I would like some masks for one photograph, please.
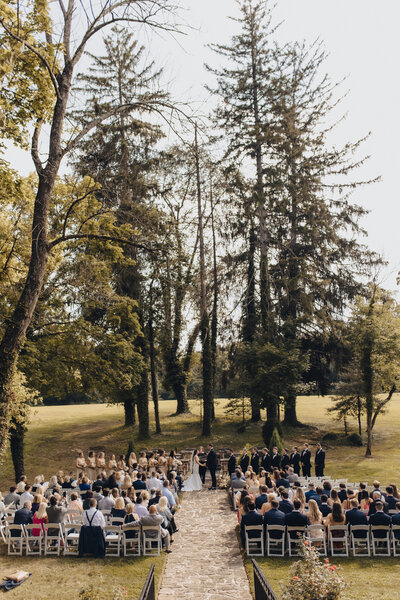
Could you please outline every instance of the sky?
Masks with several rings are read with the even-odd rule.
[[[398,65],[400,53],[400,37],[398,33],[400,18],[400,3],[396,0],[282,0],[276,0],[276,22],[284,21],[275,35],[279,41],[307,40],[311,42],[318,38],[323,41],[329,56],[326,62],[326,70],[334,81],[346,78],[342,91],[349,91],[342,103],[342,111],[347,114],[346,121],[335,131],[332,141],[339,146],[347,141],[353,141],[372,132],[363,147],[370,159],[360,172],[360,178],[371,179],[380,176],[382,182],[357,189],[352,198],[371,212],[362,222],[369,235],[363,240],[372,249],[382,254],[389,263],[379,275],[379,283],[388,289],[397,290],[396,277],[400,267],[400,255],[397,238],[400,213],[399,188],[397,178],[400,160],[400,115],[400,71]],[[212,43],[227,43],[238,26],[227,17],[239,15],[236,0],[181,0],[181,21],[190,26],[186,34],[174,38],[167,34],[159,35],[140,34],[152,57],[165,69],[164,77],[169,83],[169,89],[175,100],[193,100],[200,110],[207,112],[212,100],[204,87],[205,83],[212,84],[214,78],[204,70],[204,62],[216,66],[218,58],[205,45]],[[24,175],[32,170],[29,158],[20,151],[11,148],[7,157]]]

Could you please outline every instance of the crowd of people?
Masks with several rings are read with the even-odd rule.
[[[174,515],[179,505],[178,495],[182,485],[181,475],[178,471],[180,464],[173,449],[167,457],[164,450],[160,449],[157,453],[140,452],[138,459],[133,451],[127,459],[121,454],[117,461],[113,454],[107,462],[103,452],[96,454],[91,450],[86,458],[79,452],[75,463],[77,469],[66,474],[60,470],[46,481],[43,475],[37,475],[32,483],[23,475],[17,485],[11,486],[4,496],[0,493],[0,520],[4,518],[10,509],[14,511],[13,524],[24,525],[33,523],[39,527],[32,529],[32,534],[39,537],[41,530],[45,531],[47,523],[64,523],[68,517],[81,516],[83,525],[105,527],[104,511],[110,514],[110,523],[126,525],[134,523],[147,526],[160,526],[162,541],[167,553],[170,552],[174,534],[177,530]]]
[[[310,477],[312,466],[312,454],[308,443],[305,443],[301,449],[294,445],[291,452],[285,447],[281,455],[277,447],[273,447],[271,452],[266,448],[262,448],[261,453],[257,447],[253,447],[249,452],[245,446],[240,456],[238,465],[245,474],[250,465],[256,474],[260,468],[266,471],[271,472],[276,469],[284,469],[289,466],[293,468],[294,473],[298,475],[302,474],[303,477]],[[317,443],[314,459],[315,471],[315,477],[324,477],[325,461],[325,452],[320,443]],[[228,471],[231,474],[236,466],[236,457],[230,448],[229,455]]]

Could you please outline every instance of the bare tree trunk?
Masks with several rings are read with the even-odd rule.
[[[214,286],[211,326],[211,344],[212,366],[212,421],[214,421],[216,417],[215,412],[215,393],[216,383],[217,361],[217,348],[218,326],[218,294],[219,290],[216,249],[216,239],[214,214],[213,191],[211,183],[210,203],[211,201],[211,222],[213,246],[213,288]]]
[[[124,394],[130,394],[125,397],[123,402],[124,408],[124,423],[126,427],[135,425],[136,421],[135,408],[135,401],[132,394],[128,392],[124,392]]]
[[[15,482],[18,483],[24,473],[24,447],[25,425],[22,423],[14,419],[11,420],[10,439],[10,447],[13,464],[14,468],[15,478]]]
[[[375,300],[375,288],[369,304],[366,320],[363,338],[361,359],[360,364],[363,380],[364,394],[366,402],[367,439],[367,443],[365,456],[369,458],[372,454],[372,438],[374,398],[373,395],[373,376],[372,355],[374,343],[373,324],[373,319]]]
[[[200,162],[198,144],[197,123],[195,129],[195,148],[196,177],[197,187],[198,215],[199,245],[200,255],[200,330],[202,346],[203,389],[203,421],[202,434],[205,436],[211,434],[212,408],[213,401],[212,382],[212,363],[211,340],[207,302],[206,272],[205,267],[205,251],[201,193]]]
[[[159,412],[158,384],[157,378],[156,367],[156,360],[154,342],[153,315],[152,307],[150,305],[150,313],[148,326],[149,336],[150,362],[151,384],[152,396],[154,407],[156,429],[156,433],[159,434],[161,433],[161,428]],[[150,297],[150,303],[152,303],[152,299]]]

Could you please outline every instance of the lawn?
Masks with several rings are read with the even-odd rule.
[[[178,417],[173,416],[175,402],[163,401],[160,405],[163,434],[153,436],[145,443],[137,441],[137,429],[123,427],[123,411],[121,406],[89,405],[42,407],[35,409],[26,437],[25,463],[27,476],[31,481],[36,474],[42,473],[47,477],[61,468],[66,471],[74,469],[76,450],[105,450],[107,454],[126,452],[129,440],[133,440],[136,452],[143,448],[163,447],[168,450],[174,446],[178,449],[206,444],[210,439],[201,437],[199,401],[190,401],[191,414]],[[7,557],[2,547],[0,557],[0,577],[17,568],[31,572],[34,577],[11,593],[16,600],[29,598],[39,600],[55,593],[59,599],[76,600],[81,589],[93,583],[105,600],[113,598],[113,588],[121,584],[127,589],[129,600],[134,600],[138,597],[151,562],[150,558],[114,559],[110,558],[104,561],[85,559]],[[400,395],[396,394],[386,413],[378,418],[374,437],[373,458],[364,459],[365,449],[334,443],[324,444],[327,454],[327,474],[357,481],[378,478],[384,483],[391,481],[399,482],[400,447],[398,434],[400,422]],[[391,587],[385,588],[383,582],[394,581],[399,560],[390,559],[337,560],[343,566],[346,579],[352,584],[347,593],[349,600],[360,596],[367,600],[386,599],[396,597]],[[307,427],[285,431],[285,445],[300,444],[305,441],[316,442],[328,431],[340,431],[340,427],[326,411],[330,404],[330,398],[300,397],[298,405],[298,417]],[[217,417],[211,438],[216,448],[230,446],[239,451],[245,444],[262,446],[261,424],[250,424],[244,433],[237,433],[237,422],[225,416],[224,409],[227,401],[219,400],[217,406]],[[279,581],[287,579],[290,561],[286,559],[262,559],[260,563],[273,587],[279,594]],[[13,470],[9,455],[0,470],[0,488],[3,492],[13,482]],[[165,553],[156,561],[156,579],[159,584]]]

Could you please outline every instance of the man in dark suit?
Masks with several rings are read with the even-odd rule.
[[[310,477],[311,475],[311,452],[310,452],[308,443],[305,443],[300,458],[302,466],[303,477]]]
[[[321,502],[319,506],[319,509],[325,519],[332,511],[331,507],[328,505],[327,500],[328,502],[328,497],[326,494],[322,494],[321,497]],[[312,498],[315,499],[315,497]]]
[[[245,547],[245,526],[263,525],[263,516],[255,510],[255,505],[252,501],[247,504],[247,511],[242,517],[240,524],[240,529],[241,539],[243,547]],[[259,533],[251,531],[247,533],[249,538],[259,537]]]
[[[342,503],[347,499],[347,495],[346,484],[342,482],[340,483],[339,484],[339,488],[338,497],[341,503]]]
[[[284,448],[280,463],[280,469],[285,471],[290,464],[290,457],[287,449],[285,448]]]
[[[317,443],[316,447],[315,464],[315,473],[316,477],[323,477],[324,475],[325,461],[325,453],[323,449],[322,448],[320,443]]]
[[[392,525],[395,526],[400,526],[400,502],[397,502],[396,507],[395,506],[397,513],[391,516],[392,520]],[[393,532],[394,536],[396,539],[400,539],[400,530],[394,530]]]
[[[388,507],[388,511],[397,509],[396,508],[396,504],[398,503],[398,499],[393,496],[394,491],[392,486],[388,486],[387,488],[386,486],[386,495],[385,500]]]
[[[271,463],[271,467],[272,465],[273,469],[278,469],[280,468],[281,458],[278,452],[278,448],[277,447],[273,447],[272,454]]]
[[[277,500],[273,499],[271,503],[272,508],[264,514],[264,524],[267,528],[269,525],[276,525],[285,526],[285,513],[279,510],[279,504]],[[270,536],[273,539],[277,539],[281,537],[280,532],[271,531]]]
[[[261,493],[257,498],[256,496],[255,503],[256,509],[259,510],[261,509],[262,505],[268,501],[268,497],[267,494],[268,490],[267,486],[263,485],[260,488]]]
[[[300,455],[296,446],[295,445],[292,449],[292,453],[290,455],[290,464],[293,468],[294,472],[298,475],[300,475]]]
[[[33,516],[31,510],[32,505],[30,501],[26,501],[23,506],[23,507],[17,510],[14,515],[14,520],[13,524],[17,525],[21,525],[30,524],[33,522]],[[19,532],[15,530],[11,530],[11,537],[21,537]]]
[[[370,517],[374,514],[375,514],[377,510],[376,505],[379,501],[382,505],[384,513],[388,513],[388,505],[383,499],[380,491],[376,490],[373,493],[372,497],[372,501],[369,506],[368,517]]]
[[[383,510],[384,506],[382,501],[376,501],[375,506],[377,511],[369,517],[369,522],[371,526],[390,526],[392,520],[390,515],[384,513]],[[386,537],[387,533],[385,530],[378,530],[374,532],[375,538],[382,538]]]
[[[309,521],[308,517],[300,512],[301,503],[298,499],[294,499],[293,504],[293,510],[290,512],[285,514],[285,525],[292,527],[303,527],[308,525]],[[297,539],[297,531],[290,531],[290,537]]]
[[[206,461],[206,465],[210,472],[212,480],[212,486],[208,489],[212,490],[216,490],[216,478],[217,460],[217,456],[214,449],[212,444],[210,442],[208,445],[208,452]]]
[[[358,508],[358,500],[353,498],[350,502],[350,509],[346,511],[345,515],[346,517],[346,524],[350,526],[353,525],[368,525],[368,519],[366,514]],[[362,531],[358,532],[354,532],[354,537],[359,538],[365,538],[367,533]]]
[[[281,486],[288,488],[290,487],[290,483],[285,472],[283,471],[282,470],[280,474],[280,478],[276,483],[276,487],[278,488]]]
[[[227,466],[229,476],[231,477],[234,472],[235,474],[236,466],[236,458],[233,453],[233,450],[229,448],[228,453],[229,458]]]
[[[240,461],[240,467],[243,473],[246,473],[247,470],[249,465],[250,459],[246,448],[244,448],[242,452],[242,455]]]
[[[263,448],[262,452],[261,463],[261,468],[267,471],[271,471],[271,456],[270,456],[267,448]]]
[[[306,492],[305,493],[306,502],[308,503],[308,501],[316,495],[315,487],[313,483],[309,483],[308,486],[308,491]]]
[[[250,463],[255,473],[258,474],[259,466],[259,455],[258,451],[256,447],[255,446],[252,450],[251,459]]]
[[[293,511],[293,505],[289,500],[289,496],[287,492],[282,490],[281,495],[282,500],[279,503],[279,510],[284,513],[286,514]]]

